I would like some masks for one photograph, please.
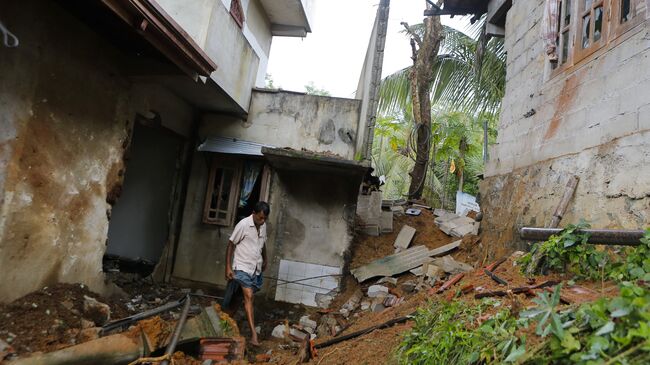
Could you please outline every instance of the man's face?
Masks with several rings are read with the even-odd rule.
[[[259,211],[261,212],[253,213],[253,216],[254,224],[258,227],[262,226],[265,222],[267,217],[263,211]]]

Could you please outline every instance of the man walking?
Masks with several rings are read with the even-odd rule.
[[[252,334],[250,344],[259,345],[254,323],[253,299],[255,294],[262,286],[262,272],[266,269],[267,261],[265,242],[267,238],[265,221],[270,213],[270,208],[268,203],[261,201],[254,206],[253,212],[250,216],[243,219],[236,225],[229,241],[226,252],[226,263],[225,276],[228,281],[228,292],[225,296],[224,307],[229,307],[232,291],[236,285],[241,287],[244,299],[244,307],[250,329]]]

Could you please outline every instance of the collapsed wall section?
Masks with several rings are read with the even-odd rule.
[[[2,275],[0,282],[0,301],[8,301],[44,286],[59,282],[82,282],[97,290],[104,288],[101,266],[108,226],[109,205],[106,200],[117,192],[123,168],[122,155],[127,144],[129,126],[125,114],[125,97],[129,87],[118,75],[111,61],[114,55],[98,41],[97,36],[88,31],[55,4],[31,1],[26,3],[5,3],[2,7],[3,20],[20,39],[20,47],[0,49],[0,109],[2,149],[1,155],[2,171],[0,182],[0,264]]]

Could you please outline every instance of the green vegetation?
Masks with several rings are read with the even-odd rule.
[[[536,305],[515,317],[505,310],[501,310],[484,322],[478,321],[491,306],[499,306],[500,302],[487,299],[474,307],[461,302],[432,303],[414,316],[415,326],[404,338],[397,352],[401,364],[457,363],[462,364],[512,363],[525,364],[643,364],[650,363],[650,267],[650,229],[646,231],[641,245],[626,250],[624,259],[613,261],[609,252],[596,250],[593,245],[585,244],[586,236],[575,232],[587,226],[585,222],[570,226],[560,234],[536,246],[536,251],[520,259],[521,263],[530,265],[536,254],[546,270],[568,271],[578,278],[609,278],[619,281],[619,295],[611,298],[603,297],[594,302],[580,305],[566,306],[560,304],[561,285],[556,286],[553,293],[541,292],[533,301]],[[535,340],[529,335],[528,340],[523,334],[533,325]],[[527,342],[536,344],[528,347]]]
[[[318,88],[316,87],[314,83],[310,81],[307,85],[304,86],[305,90],[305,93],[309,95],[330,96],[330,92],[324,89]]]

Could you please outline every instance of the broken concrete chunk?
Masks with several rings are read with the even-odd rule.
[[[303,340],[310,336],[311,335],[307,333],[292,327],[289,332],[290,334],[291,335],[300,339]]]
[[[380,312],[387,308],[383,305],[383,298],[377,298],[371,303],[370,310],[373,312]]]
[[[372,298],[383,297],[387,296],[389,291],[387,287],[380,285],[373,285],[368,288],[368,294],[367,292],[368,297]]]
[[[451,230],[449,234],[454,237],[458,237],[461,238],[475,231],[475,223],[470,223],[472,224],[466,224],[457,226],[452,229]]]
[[[335,294],[325,293],[327,294],[320,293],[316,293],[315,296],[315,301],[318,306],[319,307],[325,309],[329,307],[334,298]]]
[[[307,328],[312,329],[312,331],[317,328],[317,322],[313,320],[311,320],[309,316],[304,316],[302,317],[301,317],[299,322],[301,326],[306,329]]]
[[[358,306],[360,302],[363,297],[363,292],[359,289],[357,289],[350,297],[342,307],[341,310],[345,310],[349,313],[350,313],[355,310]]]
[[[424,275],[428,278],[434,279],[434,281],[438,279],[443,275],[444,271],[443,269],[436,265],[432,263],[427,263],[423,265],[424,267],[423,272],[424,270]]]
[[[360,305],[360,309],[363,311],[368,310],[370,308],[371,302],[369,301],[362,301]]]
[[[480,226],[480,222],[475,222],[473,225],[473,229],[471,233],[473,235],[478,235],[479,233]]]
[[[409,247],[414,236],[416,232],[416,229],[408,225],[404,225],[400,231],[394,243],[394,247],[398,249],[405,249]]]
[[[272,333],[271,335],[276,338],[282,339],[285,338],[285,334],[287,331],[287,329],[285,325],[283,324],[279,324],[281,325],[277,325],[272,331]]]
[[[418,284],[414,281],[407,281],[401,284],[401,286],[402,290],[406,293],[412,293],[415,289],[417,285]]]
[[[472,266],[465,263],[454,260],[450,255],[449,255],[433,259],[432,263],[439,267],[447,273],[454,274],[462,273],[467,272],[473,270]]]
[[[110,313],[111,315],[110,307],[106,304],[100,302],[93,298],[84,295],[83,312],[83,316],[88,319],[94,322],[98,326],[102,326],[107,323],[110,319]]]
[[[390,208],[390,209],[394,216],[402,216],[405,214],[405,210],[403,206],[394,206]]]

